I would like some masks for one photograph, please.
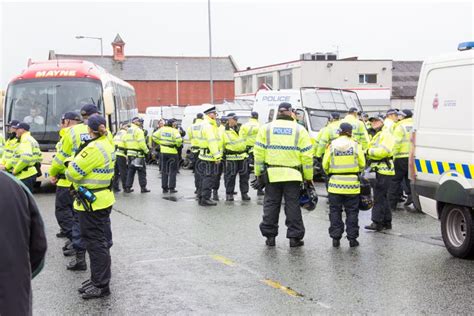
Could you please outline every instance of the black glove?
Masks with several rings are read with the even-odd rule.
[[[262,177],[261,176],[257,176],[252,182],[251,180],[251,187],[256,190],[262,190],[265,186],[265,184]]]

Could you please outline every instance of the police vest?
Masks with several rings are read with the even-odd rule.
[[[393,130],[393,134],[395,143],[393,149],[393,159],[401,158],[405,158],[409,157],[411,145],[410,138],[410,134],[413,128],[413,118],[406,118],[395,124]]]
[[[224,155],[226,160],[243,160],[248,156],[246,152],[246,140],[240,137],[234,129],[226,126],[225,133],[221,136],[223,137]]]

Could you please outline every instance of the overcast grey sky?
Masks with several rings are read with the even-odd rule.
[[[335,51],[338,45],[341,57],[356,56],[363,58],[377,58],[403,60],[421,60],[425,57],[455,51],[459,42],[473,40],[473,2],[432,2],[400,1],[387,3],[379,1],[370,3],[357,1],[343,2],[242,0],[226,1],[212,0],[212,18],[213,52],[215,56],[232,55],[241,69],[249,66],[254,67],[297,59],[300,53]],[[110,44],[118,32],[126,43],[125,54],[134,55],[153,55],[208,56],[207,0],[185,1],[172,1],[138,2],[37,2],[23,3],[7,2],[1,4],[1,68],[0,89],[5,89],[10,78],[25,68],[28,58],[35,60],[47,59],[50,48],[60,53],[81,54],[100,54],[99,41],[74,39],[76,35],[104,37],[104,54],[109,55],[113,52]]]

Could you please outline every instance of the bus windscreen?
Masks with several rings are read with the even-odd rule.
[[[5,102],[6,108],[6,121],[14,119],[30,124],[32,136],[37,140],[42,147],[53,145],[58,141],[59,137],[58,133],[60,120],[63,114],[70,111],[74,111],[79,112],[82,106],[91,103],[97,105],[100,110],[102,107],[102,87],[100,81],[92,79],[47,79],[43,80],[29,80],[19,81],[11,84],[8,89]]]

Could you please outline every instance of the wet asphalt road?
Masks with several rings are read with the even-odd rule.
[[[178,177],[178,193],[175,200],[161,193],[157,170],[148,169],[150,193],[118,194],[112,217],[113,232],[111,297],[99,300],[83,301],[76,292],[80,283],[89,277],[89,272],[71,272],[64,269],[69,259],[63,256],[61,250],[64,240],[55,237],[58,228],[54,215],[54,195],[50,193],[36,194],[46,227],[49,247],[45,268],[33,282],[34,313],[38,315],[103,314],[217,314],[229,313],[258,314],[360,313],[387,314],[434,314],[473,314],[474,262],[456,259],[450,256],[440,240],[439,223],[428,216],[400,210],[394,214],[393,230],[386,233],[360,232],[360,248],[350,249],[346,239],[341,240],[341,249],[333,249],[327,231],[329,226],[326,199],[321,197],[316,211],[302,211],[306,228],[305,246],[298,249],[289,249],[283,215],[280,219],[280,232],[275,249],[267,248],[258,228],[262,211],[261,201],[251,192],[252,202],[242,202],[239,198],[231,205],[223,201],[224,189],[220,189],[221,200],[217,207],[203,208],[193,198],[193,181],[190,171],[183,171]],[[360,226],[370,223],[370,212],[360,212]],[[318,190],[323,194],[324,188],[318,185]]]

